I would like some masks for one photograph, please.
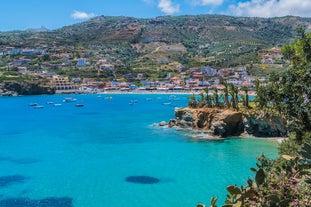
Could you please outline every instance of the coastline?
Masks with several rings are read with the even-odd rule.
[[[95,94],[135,94],[139,95],[140,94],[146,95],[150,94],[150,95],[154,94],[165,95],[165,94],[170,95],[188,95],[195,94],[197,95],[201,93],[201,91],[197,91],[181,92],[177,92],[171,91],[167,92],[159,91],[134,91],[128,92],[117,90],[113,91],[109,91],[99,92]]]
[[[157,127],[167,129],[172,129],[183,133],[188,136],[193,141],[197,140],[198,141],[220,141],[232,139],[253,139],[264,140],[274,142],[279,144],[283,142],[283,141],[287,139],[286,137],[258,137],[254,136],[244,133],[239,136],[231,136],[225,137],[217,136],[209,134],[204,131],[198,129],[188,128],[184,128],[176,126],[172,127],[166,126],[168,125],[162,126],[159,124],[153,123],[155,124],[152,124],[153,127]]]
[[[198,133],[193,133],[204,137],[211,138],[217,137],[224,138],[234,136],[244,138],[248,137],[279,138],[286,136],[287,132],[285,121],[281,116],[273,116],[265,114],[238,112],[230,109],[210,108],[174,108],[175,118],[171,119],[167,123],[163,121],[158,126],[165,126],[173,128],[173,127],[182,128],[194,132],[198,129]]]

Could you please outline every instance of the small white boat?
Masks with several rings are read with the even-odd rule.
[[[171,102],[163,102],[165,103],[161,103],[164,105],[171,105]]]
[[[112,96],[108,97],[103,98],[106,100],[112,100]]]
[[[35,105],[37,106],[34,106],[34,108],[41,109],[45,107],[40,105]]]
[[[62,101],[65,102],[74,102],[78,100],[74,98],[73,98],[66,98]]]
[[[58,104],[56,103],[55,102],[54,107],[59,107],[63,104]]]

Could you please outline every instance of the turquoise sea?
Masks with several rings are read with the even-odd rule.
[[[218,205],[223,204],[226,194],[225,187],[230,184],[244,185],[248,177],[254,176],[249,167],[255,166],[256,158],[262,153],[272,158],[277,156],[277,143],[266,139],[242,139],[234,138],[221,141],[203,140],[198,138],[191,133],[179,130],[153,126],[154,122],[167,121],[174,116],[174,106],[187,106],[187,95],[177,95],[173,97],[169,95],[116,95],[100,94],[102,95],[62,95],[44,96],[0,97],[0,207],[103,207],[108,206],[121,207],[188,207],[195,206],[199,202],[209,204],[210,197],[214,195],[219,197]],[[76,98],[76,102],[62,102],[67,97]],[[37,103],[44,108],[35,108],[29,103]],[[83,107],[76,107],[77,102],[85,105]],[[62,105],[54,106],[55,102]]]

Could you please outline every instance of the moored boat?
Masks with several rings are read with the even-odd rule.
[[[32,107],[39,109],[41,109],[45,107],[41,105],[37,105]]]
[[[74,102],[78,100],[74,98],[73,98],[66,98],[62,101],[65,102]]]

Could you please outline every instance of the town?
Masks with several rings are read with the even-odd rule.
[[[1,46],[0,55],[1,67],[8,71],[14,71],[22,75],[30,75],[47,78],[51,86],[55,88],[55,93],[92,93],[119,92],[128,93],[135,92],[140,93],[145,92],[149,93],[154,92],[179,92],[191,93],[200,92],[205,88],[216,88],[221,91],[224,87],[220,84],[223,79],[239,88],[246,87],[251,91],[254,87],[254,80],[264,81],[266,77],[255,77],[249,74],[249,65],[224,68],[214,68],[206,65],[195,67],[188,67],[179,63],[172,69],[165,71],[164,77],[148,79],[144,72],[138,72],[131,70],[121,76],[117,77],[116,70],[125,68],[125,63],[121,60],[106,52],[107,47],[91,45],[87,50],[83,48],[76,48],[73,46],[57,46],[51,47],[39,44],[34,48],[17,48],[10,46]],[[282,61],[282,57],[280,48],[272,48],[259,53],[261,59],[260,68],[264,70]],[[157,59],[157,67],[170,64],[170,60],[165,58]],[[67,75],[62,71],[76,71],[76,75]],[[104,79],[102,74],[109,74],[108,78]],[[89,71],[91,75],[84,75],[85,71]]]

